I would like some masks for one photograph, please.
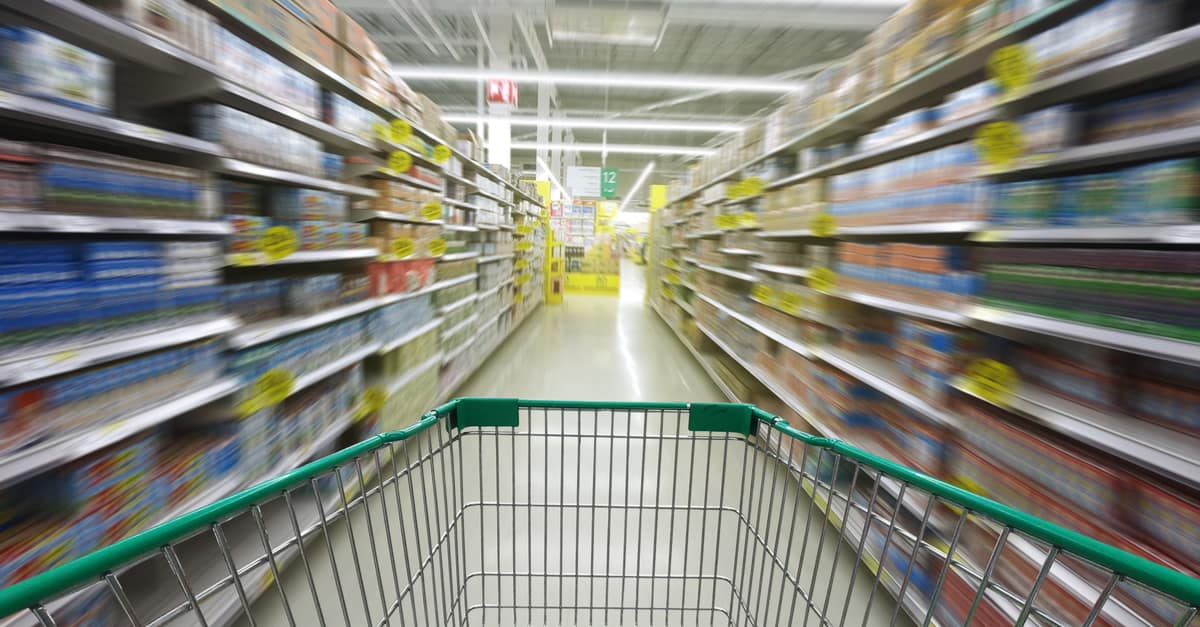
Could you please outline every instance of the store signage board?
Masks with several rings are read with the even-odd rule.
[[[593,198],[601,197],[602,168],[597,167],[581,166],[568,166],[566,174],[566,186],[572,197]]]
[[[487,100],[489,103],[502,104],[507,104],[516,107],[518,102],[518,89],[517,84],[514,80],[494,79],[487,79]]]
[[[601,168],[601,196],[604,198],[615,198],[617,194],[618,182],[618,174],[619,170],[616,168]]]

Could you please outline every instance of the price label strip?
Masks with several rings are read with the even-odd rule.
[[[406,151],[397,150],[390,153],[388,161],[388,166],[391,171],[397,174],[404,174],[410,171],[413,164],[412,156]]]
[[[974,394],[991,403],[1002,406],[1007,406],[1014,394],[1019,381],[1017,373],[1011,366],[990,358],[973,360],[968,366],[965,372],[968,384],[968,389]]]
[[[258,248],[269,261],[279,261],[295,253],[298,249],[298,239],[294,230],[284,226],[274,226],[264,230],[258,241]]]
[[[1013,167],[1017,159],[1024,153],[1025,143],[1020,126],[1016,122],[1008,121],[998,121],[986,124],[977,130],[974,140],[982,160],[997,170],[1003,170]]]
[[[422,209],[422,216],[427,220],[433,221],[443,218],[443,208],[441,204],[437,202],[429,202]]]
[[[429,251],[432,257],[439,257],[445,254],[447,249],[447,244],[445,240],[441,238],[435,238],[429,242]]]
[[[833,293],[836,288],[836,274],[828,268],[822,267],[816,267],[811,270],[809,277],[809,286],[822,293]]]

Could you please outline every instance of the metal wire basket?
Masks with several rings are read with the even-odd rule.
[[[31,624],[230,624],[373,625],[660,624],[697,625],[1026,624],[1194,625],[1200,603],[1200,581],[851,447],[797,431],[781,419],[747,405],[530,401],[511,399],[457,399],[430,412],[408,429],[386,433],[0,591],[0,615]]]

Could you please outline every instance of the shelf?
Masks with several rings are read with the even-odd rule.
[[[970,239],[977,242],[1036,242],[1138,244],[1200,244],[1200,224],[1184,224],[1163,226],[1126,226],[1070,227],[989,230],[976,233]]]
[[[887,143],[887,145],[864,151],[848,157],[776,180],[765,186],[768,191],[808,180],[849,172],[873,166],[931,150],[954,143],[968,140],[979,126],[996,119],[997,115],[994,111],[988,110],[940,126],[907,138]]]
[[[465,187],[469,187],[476,190],[478,187],[477,183],[459,175],[443,170],[442,174],[444,178],[454,183]]]
[[[1102,168],[1154,159],[1164,159],[1195,154],[1200,148],[1200,124],[1186,127],[1167,130],[1086,145],[1070,147],[1056,153],[1045,155],[1033,162],[992,173],[997,178],[1003,180],[1018,179],[1028,177],[1053,175]]]
[[[901,370],[889,361],[878,357],[861,354],[851,354],[843,350],[827,347],[814,349],[813,354],[819,359],[868,385],[913,411],[943,425],[956,426],[959,421],[951,414],[935,407],[923,399],[905,389],[898,383],[902,378]]]
[[[289,397],[365,359],[379,350],[379,343],[370,343],[313,371],[296,377],[292,390],[288,395]]]
[[[758,278],[751,274],[723,268],[702,263],[696,263],[697,267],[710,272],[721,274],[728,277],[749,282],[757,282]]]
[[[470,232],[472,233],[479,232],[479,228],[475,226],[451,224],[443,223],[443,229],[447,231],[458,232]]]
[[[923,305],[852,291],[839,289],[831,295],[839,298],[856,302],[873,307],[944,323],[959,326],[965,326],[968,321],[968,315],[958,311]]]
[[[780,332],[765,325],[747,314],[740,313],[717,301],[701,293],[697,293],[696,297],[708,303],[733,318],[792,351],[806,357],[812,357],[812,351],[800,341],[790,338]]]
[[[0,210],[0,232],[57,233],[176,235],[185,236],[208,236],[217,237],[230,234],[233,230],[228,223],[220,220],[165,219],[92,216],[54,213],[14,208]]]
[[[477,190],[471,193],[477,195],[493,200],[502,204],[510,205],[514,204],[512,202],[503,198],[502,197],[482,189],[475,189]]]
[[[488,288],[478,293],[478,300],[481,300],[498,292],[503,285],[503,282],[490,288]]]
[[[479,317],[479,313],[477,311],[450,328],[440,332],[441,335],[446,336],[452,335],[473,323],[477,321]]]
[[[479,264],[484,264],[507,259],[511,259],[515,256],[514,253],[506,253],[504,254],[500,254],[485,256],[481,256],[478,261]]]
[[[0,90],[0,119],[26,123],[133,146],[153,149],[161,152],[204,157],[223,157],[225,153],[220,145],[184,135],[178,134],[43,100]]]
[[[443,354],[438,352],[424,362],[403,373],[385,384],[385,388],[389,396],[400,391],[409,384],[417,377],[435,366],[440,366]]]
[[[133,411],[123,418],[41,442],[32,447],[5,453],[0,463],[0,488],[8,487],[17,481],[85,456],[231,394],[241,386],[236,379],[229,378],[216,381],[201,388],[158,403],[151,407]]]
[[[1059,396],[1031,384],[1021,384],[1005,403],[997,406],[1035,421],[1058,432],[1126,459],[1143,467],[1193,486],[1200,485],[1200,439],[1137,417],[1108,413]],[[966,394],[979,399],[963,379],[954,381],[954,388]]]
[[[360,222],[374,219],[394,221],[416,224],[420,224],[441,226],[445,226],[444,222],[440,220],[428,220],[418,217],[394,212],[369,210],[364,211],[360,210],[356,210],[352,213],[356,221]]]
[[[675,335],[679,341],[692,356],[727,399],[731,402],[742,402],[716,372],[706,358],[684,337],[682,333],[671,324],[657,306],[652,303],[651,307],[663,322]]]
[[[482,209],[475,205],[466,202],[448,198],[443,198],[443,203],[452,206],[468,210],[479,211]]]
[[[242,327],[239,331],[229,337],[229,346],[235,350],[239,350],[344,319],[367,312],[379,306],[378,301],[371,299],[312,314],[305,314],[278,319],[266,320]]]
[[[429,291],[436,291],[457,285],[469,281],[474,280],[478,277],[478,273],[471,273],[466,275],[437,282],[429,288]]]
[[[287,265],[307,263],[320,263],[354,261],[374,259],[379,257],[379,251],[373,248],[355,248],[353,249],[340,249],[297,252],[277,260],[271,260],[258,253],[231,253],[226,255],[226,267],[253,267]]]
[[[238,327],[237,319],[227,316],[179,326],[159,326],[149,330],[131,331],[114,337],[81,339],[58,345],[45,347],[38,353],[17,357],[0,364],[0,387],[12,386],[77,370],[132,356],[201,340],[227,333]]]
[[[693,307],[681,299],[673,297],[672,301],[684,311],[692,317],[695,318],[695,311]]]
[[[783,230],[765,230],[759,231],[756,235],[761,238],[770,239],[810,238],[818,237],[809,229],[785,229]]]
[[[479,327],[481,330],[487,327],[488,325],[496,323],[503,314],[511,310],[511,305],[499,307],[499,310],[494,313],[484,316],[484,320],[480,323]]]
[[[515,231],[515,225],[509,224],[504,224],[502,223],[497,225],[500,230],[510,231]]]
[[[931,235],[971,233],[985,228],[987,223],[983,221],[959,220],[961,221],[933,222],[904,224],[837,227],[834,236],[909,235]]]
[[[736,256],[750,256],[757,257],[762,255],[761,251],[749,250],[751,249],[728,248],[721,248],[716,251],[721,254]]]
[[[809,272],[809,268],[774,264],[758,263],[753,263],[752,268],[769,273],[803,278],[808,276]]]
[[[470,251],[468,252],[445,254],[438,258],[438,262],[447,262],[471,259],[480,257],[481,253],[477,251]],[[473,232],[477,232],[477,229],[472,229]]]
[[[468,296],[447,305],[438,308],[438,315],[444,316],[462,307],[475,302],[478,295],[477,293],[473,293]]]
[[[374,151],[373,141],[342,130],[267,96],[241,86],[229,79],[213,75],[208,81],[209,85],[203,92],[213,100],[298,132],[321,142],[330,150],[342,154],[367,154]],[[194,99],[191,93],[185,93],[183,99]],[[168,85],[163,88],[174,90],[174,86]]]
[[[413,187],[441,193],[442,189],[441,185],[423,180],[409,175],[395,173],[385,169],[380,169],[376,170],[371,170],[362,175],[380,178],[385,178],[403,183]]]
[[[444,366],[452,362],[460,356],[473,345],[473,340],[469,338],[465,340],[458,346],[442,355],[441,361],[441,365]]]
[[[476,228],[483,231],[498,231],[499,227],[495,224],[483,223],[476,223]]]
[[[1058,337],[1084,343],[1191,365],[1200,365],[1200,344],[1163,337],[1076,322],[987,306],[977,305],[968,310],[967,315],[976,326],[991,326]]]
[[[236,177],[297,186],[344,194],[357,197],[377,197],[377,193],[371,189],[275,168],[254,164],[227,157],[218,159],[213,169],[214,172]]]

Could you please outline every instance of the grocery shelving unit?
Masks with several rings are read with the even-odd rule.
[[[172,519],[265,479],[292,470],[340,445],[384,426],[376,417],[384,409],[366,404],[370,390],[382,389],[385,404],[399,397],[425,397],[425,405],[411,410],[405,419],[414,419],[437,399],[450,397],[541,303],[542,200],[535,193],[475,159],[449,139],[412,122],[412,138],[428,145],[447,143],[455,169],[412,144],[318,119],[224,74],[217,63],[78,0],[0,1],[0,13],[146,75],[144,85],[116,85],[120,116],[143,113],[131,119],[88,111],[0,90],[0,120],[64,145],[91,148],[102,143],[109,152],[194,169],[207,177],[323,191],[359,202],[350,210],[350,220],[420,225],[437,229],[454,245],[446,253],[426,254],[434,273],[401,289],[348,296],[316,311],[248,320],[218,312],[34,343],[0,353],[0,387],[12,388],[215,340],[220,356],[211,373],[194,377],[166,400],[125,412],[100,424],[85,424],[5,452],[0,463],[0,487],[5,488],[141,437],[201,417],[233,415],[256,391],[263,373],[241,364],[341,325],[356,331],[335,347],[307,355],[308,362],[288,373],[288,384],[275,403],[336,391],[352,379],[350,409],[321,417],[315,430],[276,459],[264,474],[240,467],[200,483],[200,488],[139,526]],[[102,241],[142,239],[216,244],[215,273],[218,289],[240,281],[301,277],[323,272],[366,276],[367,267],[396,259],[365,242],[336,248],[297,246],[281,255],[219,246],[238,233],[219,208],[206,207],[206,217],[185,219],[78,213],[0,206],[0,232],[40,242],[62,237]],[[363,158],[368,165],[348,165],[341,176],[318,176],[241,158],[226,146],[187,135],[167,120],[158,128],[157,108],[203,101],[219,103],[316,140],[330,154]],[[384,123],[408,117],[225,5],[198,3],[224,28],[279,63],[315,81],[316,86],[365,109]],[[370,180],[381,179],[432,194],[445,206],[444,220],[367,208],[379,195]],[[416,351],[418,341],[436,332],[466,334],[469,340],[458,346],[434,346],[431,354],[398,375],[386,378],[373,374],[385,355]],[[140,583],[128,587],[131,603],[140,608],[166,603],[165,580],[150,561],[132,564],[115,575]],[[186,542],[179,547],[180,559],[201,578],[225,568],[211,548]],[[447,327],[431,305],[438,292],[470,283],[476,290],[441,311],[469,308],[467,316]],[[204,603],[216,625],[233,624],[243,609],[229,586]],[[438,181],[380,168],[373,161],[394,151],[406,152],[417,165],[438,176]],[[426,303],[429,317],[398,329],[377,325],[393,307],[418,308]],[[225,529],[233,547],[259,546],[254,526],[235,523]],[[468,262],[481,270],[449,278],[437,278],[436,265]],[[290,526],[285,512],[265,509],[266,524],[274,529]],[[82,591],[55,602],[54,611],[84,597]],[[265,590],[266,579],[259,588],[246,590],[251,601]],[[247,568],[261,574],[269,572],[262,561]],[[316,502],[303,504],[300,510],[315,516]],[[524,271],[512,271],[513,259],[523,260]],[[25,616],[4,624],[28,624]],[[514,250],[514,243],[524,240],[531,245]],[[466,201],[450,190],[464,189]]]
[[[1193,433],[1157,424],[1130,411],[1105,409],[1068,398],[1032,381],[1020,381],[998,396],[980,390],[978,379],[961,375],[936,396],[912,383],[896,359],[825,343],[832,334],[845,333],[851,323],[845,312],[856,310],[933,324],[949,332],[1042,345],[1056,338],[1190,367],[1200,365],[1200,343],[1143,332],[1133,323],[1124,328],[1039,314],[967,298],[950,307],[883,289],[881,293],[833,283],[836,261],[776,262],[768,252],[784,244],[832,251],[834,246],[896,242],[968,246],[1018,244],[1030,247],[1060,244],[1092,250],[1139,246],[1155,250],[1188,250],[1200,241],[1200,223],[1012,227],[988,218],[826,226],[768,223],[757,234],[763,249],[746,243],[744,234],[715,220],[732,201],[720,198],[724,184],[770,171],[762,186],[767,195],[970,141],[984,125],[1065,103],[1093,103],[1104,96],[1156,89],[1193,76],[1200,44],[1200,26],[1186,26],[1124,49],[1077,63],[1051,76],[1035,75],[1030,83],[961,118],[864,149],[854,142],[886,123],[988,77],[988,55],[1004,46],[1021,42],[1085,13],[1098,2],[1063,0],[980,39],[894,85],[815,122],[793,137],[786,137],[733,167],[701,167],[708,176],[674,188],[668,207],[651,218],[653,257],[648,267],[649,303],[730,399],[731,382],[710,365],[717,359],[733,359],[749,378],[732,383],[757,386],[757,395],[736,401],[787,407],[785,418],[807,425],[813,432],[872,450],[869,438],[857,443],[853,428],[843,428],[796,390],[798,386],[822,386],[821,379],[796,383],[792,363],[805,363],[861,385],[930,426],[914,427],[913,433],[955,433],[973,428],[959,408],[971,403],[1020,428],[1049,430],[1070,444],[1109,458],[1118,473],[1133,465],[1144,482],[1195,497],[1200,486],[1194,460],[1200,457],[1200,442]],[[1194,125],[1064,148],[983,172],[986,182],[1024,181],[1196,155],[1200,146]],[[1065,566],[1057,565],[1047,571],[1055,586],[1085,603],[1098,599],[1103,590]],[[801,150],[830,148],[842,143],[839,155],[789,172],[762,168]],[[781,285],[806,292],[819,309],[760,299],[752,289],[779,290]],[[1143,624],[1148,619],[1125,604],[1111,603],[1100,616],[1119,624]],[[1016,620],[1022,610],[1020,601],[990,591],[984,596],[1002,614]],[[1047,552],[1024,541],[1016,549],[1032,570],[1045,561]],[[928,603],[909,590],[900,605],[919,622]],[[919,519],[925,504],[904,500],[906,517]],[[840,529],[842,506],[827,508],[818,502]],[[856,544],[863,528],[861,518],[845,536]],[[862,555],[872,573],[880,568],[879,556]],[[898,499],[896,485],[879,486]],[[949,528],[933,531],[948,539]],[[982,573],[983,560],[970,566]]]

